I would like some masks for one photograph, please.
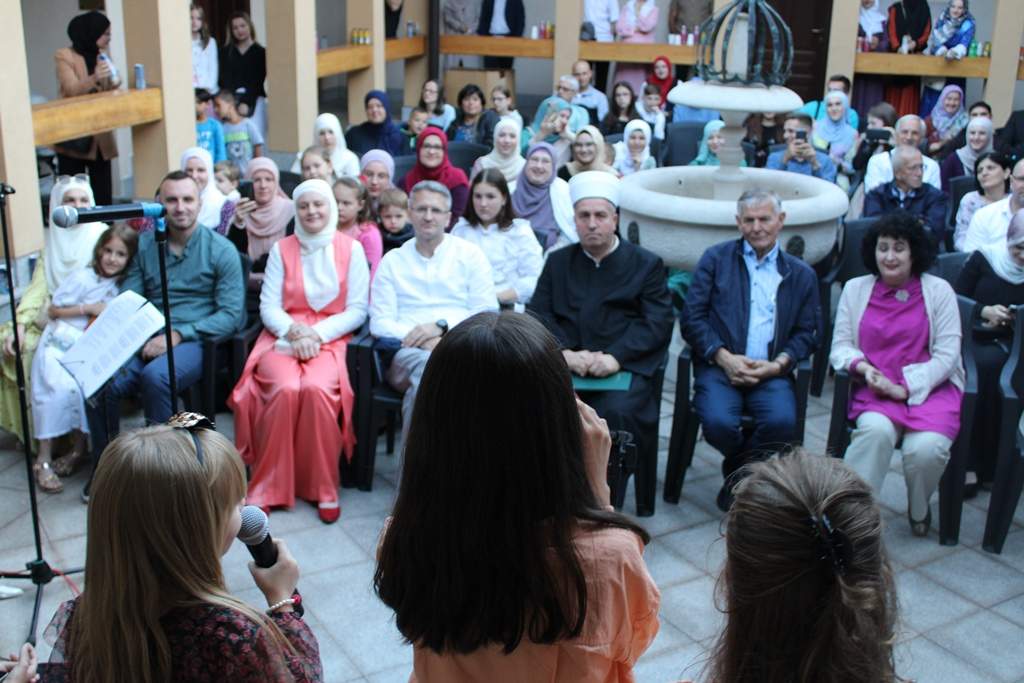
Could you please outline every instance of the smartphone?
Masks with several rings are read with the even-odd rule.
[[[795,140],[806,142],[808,136],[807,131],[801,130],[795,132]]]
[[[865,133],[867,141],[874,143],[886,143],[890,141],[891,133],[887,129],[881,128],[868,128]]]
[[[254,200],[254,193],[253,182],[250,180],[243,180],[239,183],[238,190],[241,198],[245,199]]]

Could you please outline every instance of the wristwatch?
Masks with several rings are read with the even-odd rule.
[[[448,332],[449,328],[448,322],[444,319],[440,319],[435,322],[437,327],[441,330],[441,336],[444,336]]]

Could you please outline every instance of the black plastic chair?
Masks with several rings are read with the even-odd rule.
[[[394,176],[391,182],[397,187],[402,187],[402,183],[406,174],[416,165],[417,157],[413,154],[394,156],[395,167]]]
[[[611,134],[604,136],[604,140],[606,145],[612,145],[623,140],[623,134],[620,133],[616,134]]]
[[[950,452],[950,458],[939,484],[939,535],[941,545],[954,545],[958,543],[963,503],[964,484],[974,421],[978,390],[972,331],[975,301],[963,296],[957,297],[963,337],[962,356],[966,373],[966,380],[962,398],[960,422],[961,428]],[[851,381],[847,370],[836,370],[834,395],[827,447],[828,452],[835,457],[844,457],[855,425],[847,418],[851,387]]]
[[[690,163],[697,155],[705,124],[698,122],[681,122],[669,124],[666,128],[666,134],[664,143],[663,166],[684,166]]]
[[[819,298],[821,306],[823,322],[822,344],[814,355],[813,370],[810,389],[810,394],[816,397],[821,396],[828,367],[828,358],[830,351],[833,331],[832,327],[831,294],[833,285],[837,283],[843,285],[852,278],[868,273],[863,263],[861,252],[861,245],[865,235],[876,219],[869,218],[847,221],[844,226],[842,244],[838,260],[831,270],[819,280]]]
[[[1024,392],[1024,366],[1021,357],[1024,352],[1024,315],[1016,315],[1013,342],[1008,360],[1003,368],[1000,379],[1001,407],[1001,419],[997,460],[982,546],[988,552],[1001,553],[1024,487],[1024,446],[1018,434],[1018,424],[1022,410],[1022,396]]]
[[[389,454],[394,452],[394,435],[401,418],[402,396],[385,381],[384,366],[380,353],[375,347],[375,339],[367,332],[349,345],[355,352],[356,379],[355,390],[357,398],[356,415],[356,431],[357,437],[356,454],[353,460],[354,478],[359,488],[365,491],[372,490],[378,438],[382,427],[387,426],[387,450]]]
[[[956,218],[959,207],[964,196],[977,188],[975,177],[971,175],[954,178],[950,181],[949,200],[949,210],[947,218],[948,229],[947,250],[952,251],[952,241],[956,225]]]
[[[929,272],[947,281],[950,285],[955,287],[956,282],[963,267],[970,255],[968,252],[951,252],[938,255],[934,264]]]
[[[687,470],[692,462],[700,420],[691,406],[691,375],[692,357],[690,347],[685,347],[678,356],[675,401],[663,495],[664,501],[678,505]],[[802,444],[804,439],[807,406],[811,373],[811,364],[807,359],[797,364],[794,389],[797,406],[796,438],[795,444]],[[741,418],[741,429],[746,433],[754,430],[753,416],[744,413]]]
[[[744,156],[747,166],[753,168],[756,163],[756,147],[754,143],[745,140],[740,143],[744,153]]]
[[[280,189],[290,198],[295,189],[303,180],[300,174],[287,171],[280,171],[279,185]]]
[[[479,144],[459,141],[454,141],[449,143],[448,148],[448,154],[450,163],[464,171],[468,178],[471,174],[471,170],[474,164],[477,159],[490,153],[490,148]]]

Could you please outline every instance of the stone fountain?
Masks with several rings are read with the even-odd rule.
[[[745,190],[756,188],[773,190],[781,197],[787,221],[780,239],[783,246],[796,234],[804,240],[804,259],[813,265],[827,256],[835,243],[840,219],[848,210],[848,195],[833,183],[796,173],[739,167],[744,155],[741,142],[745,132],[743,123],[749,113],[790,112],[803,106],[802,98],[784,86],[792,65],[792,38],[788,27],[766,0],[734,0],[703,25],[697,68],[701,82],[678,83],[667,96],[670,102],[720,111],[726,126],[721,130],[726,141],[718,155],[721,167],[666,167],[636,173],[623,179],[620,213],[628,238],[659,254],[668,265],[693,272],[701,255],[709,246],[737,237],[736,201]]]

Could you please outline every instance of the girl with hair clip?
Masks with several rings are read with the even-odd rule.
[[[394,514],[380,541],[374,583],[379,598],[396,612],[397,628],[414,647],[412,683],[440,681],[538,681],[627,683],[634,680],[632,668],[657,635],[660,595],[641,555],[649,537],[643,529],[611,507],[607,475],[611,439],[605,421],[575,396],[559,343],[534,317],[513,313],[479,313],[451,329],[434,348],[416,398]],[[467,423],[467,413],[479,417]]]
[[[895,673],[893,646],[896,637],[897,603],[895,584],[882,539],[882,518],[869,486],[839,459],[798,452],[751,465],[747,476],[736,486],[734,504],[725,519],[726,559],[717,587],[727,621],[714,647],[703,680],[712,683],[891,683],[902,680]]]
[[[86,327],[102,312],[109,301],[116,297],[128,265],[137,251],[138,233],[123,224],[109,228],[101,234],[95,245],[91,264],[70,274],[54,292],[48,311],[50,321],[45,328],[32,364],[31,381],[31,408],[36,437],[39,441],[38,460],[34,467],[38,486],[43,492],[58,493],[64,489],[58,476],[70,476],[86,454],[86,437],[89,432],[84,400],[76,381],[59,362],[65,353],[82,335]],[[74,433],[74,444],[72,452],[51,463],[54,439],[69,433]]]
[[[304,683],[323,679],[317,639],[295,609],[299,601],[295,588],[300,574],[297,563],[282,540],[275,540],[279,559],[269,568],[248,567],[269,606],[265,613],[228,594],[220,561],[237,535],[246,487],[244,466],[236,450],[205,416],[182,412],[167,423],[124,433],[106,447],[92,482],[88,523],[85,592],[62,605],[44,633],[54,649],[43,677],[44,681],[131,683],[230,681],[237,683],[264,681]],[[23,667],[11,681],[32,681],[34,672]]]

